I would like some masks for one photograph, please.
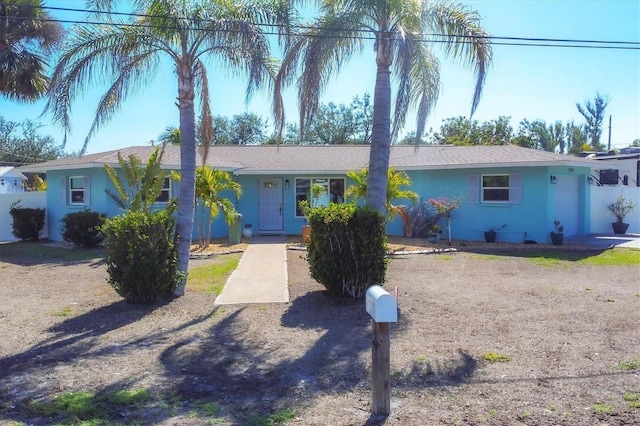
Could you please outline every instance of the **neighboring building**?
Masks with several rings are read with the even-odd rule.
[[[25,191],[24,186],[24,182],[27,181],[27,177],[15,168],[10,166],[0,167],[0,194],[16,193]]]
[[[631,148],[626,148],[618,154],[613,152],[609,153],[593,153],[586,156],[585,158],[601,162],[593,176],[597,183],[601,185],[616,185],[621,184],[632,187],[640,187],[640,148],[633,149]]]
[[[390,166],[407,172],[412,181],[412,190],[423,199],[464,196],[463,205],[454,211],[451,218],[451,237],[460,240],[481,240],[486,229],[507,224],[499,233],[498,240],[516,242],[528,240],[548,243],[554,220],[561,220],[567,236],[590,234],[590,189],[591,171],[599,164],[592,160],[514,146],[456,146],[429,145],[416,148],[412,146],[395,146],[391,147]],[[254,234],[300,234],[305,221],[297,202],[308,198],[311,184],[318,183],[326,186],[329,194],[324,201],[344,202],[344,191],[351,183],[345,174],[350,170],[359,170],[368,166],[369,145],[297,146],[228,146],[210,146],[206,165],[230,172],[243,189],[243,196],[236,201],[236,208],[244,216],[243,223],[252,223]],[[121,212],[104,191],[113,188],[104,170],[104,163],[118,168],[117,152],[125,156],[136,155],[145,163],[154,147],[131,147],[119,150],[52,161],[22,167],[21,171],[47,173],[47,206],[49,239],[60,240],[59,221],[68,212],[89,209],[112,216]],[[180,170],[179,147],[167,146],[163,159],[163,168]],[[212,236],[227,236],[227,227],[222,217],[214,222]],[[398,218],[387,226],[389,235],[402,235],[402,222]],[[167,197],[177,196],[179,182],[166,186]],[[441,228],[447,226],[442,219]]]

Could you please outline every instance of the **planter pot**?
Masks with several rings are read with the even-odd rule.
[[[302,227],[302,238],[304,243],[305,243],[309,240],[311,231],[311,227],[310,225],[306,225]]]
[[[492,231],[485,231],[484,234],[485,241],[491,243],[496,241],[497,233],[498,232]]]
[[[244,228],[242,232],[243,236],[243,237],[247,238],[251,238],[252,236],[252,229],[250,228]]]
[[[561,233],[550,232],[550,234],[551,240],[553,245],[563,245],[563,239],[564,235],[565,234]]]
[[[618,222],[613,222],[612,225],[612,229],[613,227],[614,234],[625,234],[630,224],[626,223]]]
[[[428,238],[429,243],[436,243],[438,239],[438,235],[436,234],[432,234],[434,235],[429,235]]]

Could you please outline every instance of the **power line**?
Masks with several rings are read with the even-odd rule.
[[[464,35],[457,37],[470,41],[458,41],[462,44],[469,44],[479,39],[490,40],[492,45],[497,46],[542,47],[623,50],[640,50],[640,42],[626,41],[547,38],[535,38],[504,36],[479,36]],[[180,29],[177,27],[160,26],[149,24],[118,22],[111,21],[107,22],[69,19],[52,19],[11,17],[11,19],[28,20],[36,20],[44,22],[51,22],[103,26],[136,27],[147,28]],[[141,18],[162,18],[164,16],[124,12],[99,11],[71,8],[42,6],[41,9],[68,12],[103,14],[111,16],[121,16]],[[412,34],[418,37],[415,41],[430,43],[447,43],[441,39],[449,35],[436,33],[424,34]],[[327,34],[320,35],[316,34],[305,34],[309,37],[336,38],[349,38],[363,40],[375,40],[375,36],[352,35],[348,36],[340,34],[333,35]],[[361,29],[335,28],[334,31],[345,33],[362,33]],[[318,30],[322,28],[303,25],[292,25],[291,28],[303,30]],[[283,25],[273,24],[254,24],[274,28],[283,28]],[[180,17],[179,19],[197,22],[197,18]],[[281,35],[281,32],[268,32],[264,35]],[[229,29],[219,30],[228,33],[239,32]],[[196,31],[209,31],[205,29],[192,29]],[[35,8],[38,6],[21,6]],[[437,37],[430,40],[429,37]]]

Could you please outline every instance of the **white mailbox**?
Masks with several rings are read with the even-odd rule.
[[[394,296],[387,292],[384,288],[379,285],[374,285],[369,287],[366,293],[366,310],[375,322],[397,322],[397,302]]]

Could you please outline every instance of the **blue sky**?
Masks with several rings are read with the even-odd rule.
[[[482,100],[473,118],[482,121],[510,115],[515,130],[522,119],[541,119],[550,124],[556,121],[584,123],[574,103],[593,99],[597,92],[610,99],[601,142],[606,144],[608,135],[608,115],[612,116],[612,147],[625,147],[640,136],[640,50],[614,50],[547,47],[495,46],[493,64],[488,74]],[[483,26],[492,36],[619,41],[640,42],[640,2],[635,0],[539,0],[535,1],[478,0],[464,2],[483,15]],[[168,126],[178,126],[178,111],[175,105],[176,80],[171,69],[167,68],[159,73],[149,84],[125,102],[122,109],[109,124],[102,127],[89,143],[88,152],[93,153],[129,146],[150,144]],[[230,116],[248,111],[270,119],[270,96],[267,92],[255,94],[249,104],[244,103],[245,86],[241,78],[235,78],[211,63],[209,67],[213,114]],[[442,57],[442,89],[439,101],[428,121],[427,128],[439,129],[443,119],[456,116],[468,116],[474,83],[473,72]],[[363,54],[354,58],[328,87],[321,102],[350,103],[354,96],[373,93],[375,70],[372,48],[367,48]],[[97,87],[79,98],[72,111],[73,132],[67,140],[66,151],[76,151],[81,148],[93,115],[100,91]],[[62,131],[50,124],[50,117],[41,115],[45,102],[28,105],[14,103],[0,97],[0,116],[15,121],[31,119],[44,124],[42,132],[62,141]],[[294,120],[297,115],[296,95],[292,92],[287,94],[286,107],[288,120]],[[81,7],[84,1],[46,1],[47,6]],[[408,132],[415,127],[412,115],[405,128]],[[58,12],[51,12],[56,17],[64,16]]]

